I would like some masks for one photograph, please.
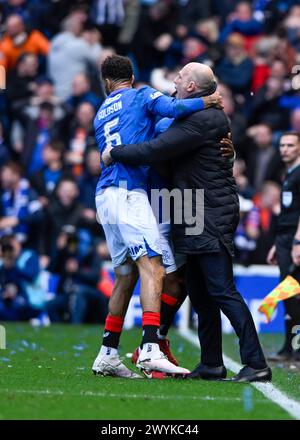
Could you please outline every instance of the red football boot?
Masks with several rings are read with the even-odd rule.
[[[177,366],[179,366],[179,363],[172,353],[170,347],[170,341],[167,337],[166,339],[159,340],[159,345],[160,349],[167,357],[170,362]]]
[[[140,371],[145,375],[146,378],[151,379],[165,379],[169,376],[165,373],[156,371],[152,371],[146,372],[143,370]],[[140,347],[137,347],[135,351],[133,353],[131,358],[131,362],[135,365],[136,365],[141,349]]]

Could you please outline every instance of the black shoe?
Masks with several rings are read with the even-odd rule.
[[[300,353],[297,349],[297,351],[294,351],[291,356],[290,361],[299,362],[300,362]]]
[[[293,354],[292,352],[283,350],[279,352],[274,354],[271,354],[267,356],[267,360],[274,362],[283,362],[292,360]]]
[[[232,377],[231,380],[233,382],[255,382],[253,381],[262,382],[271,382],[272,378],[272,370],[267,366],[266,368],[257,370],[252,368],[248,366],[244,366],[239,372],[239,373]]]
[[[199,379],[212,380],[216,380],[225,379],[227,375],[227,371],[225,367],[224,366],[214,367],[207,366],[203,364],[200,363],[191,373],[186,376],[187,379]]]

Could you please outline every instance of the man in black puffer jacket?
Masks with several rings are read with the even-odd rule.
[[[222,351],[220,310],[228,317],[239,338],[241,359],[245,367],[231,380],[240,381],[270,381],[272,374],[266,363],[250,311],[235,286],[232,269],[233,237],[239,218],[239,205],[236,187],[232,172],[232,164],[220,156],[220,140],[230,132],[229,122],[224,112],[215,108],[211,108],[174,122],[168,130],[153,140],[135,145],[116,146],[107,150],[101,158],[105,161],[115,160],[135,166],[140,165],[154,165],[164,161],[169,161],[172,171],[172,187],[179,190],[183,202],[181,211],[176,210],[174,214],[173,237],[176,252],[186,254],[187,258],[186,278],[187,288],[193,305],[199,316],[199,336],[201,347],[201,362],[188,377],[195,378],[226,378],[226,370],[223,364]],[[175,81],[178,98],[184,98],[209,95],[217,87],[212,70],[201,63],[190,63],[180,71]]]

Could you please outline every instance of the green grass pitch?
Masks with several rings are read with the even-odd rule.
[[[140,419],[144,420],[225,419],[291,419],[288,413],[265,397],[257,390],[248,384],[243,384],[169,379],[165,380],[129,380],[94,376],[91,371],[91,366],[98,351],[102,333],[102,329],[97,326],[82,326],[54,325],[48,328],[34,328],[24,324],[6,324],[7,350],[0,350],[0,419],[62,419],[133,420]],[[274,369],[274,384],[281,390],[296,400],[300,400],[300,377],[299,370],[292,370],[280,365]],[[171,335],[172,347],[184,367],[192,369],[199,360],[199,350],[173,331]],[[141,334],[140,329],[124,331],[122,338],[121,355],[131,352],[138,344]],[[236,339],[232,336],[224,335],[224,352],[234,359],[238,361],[238,347]],[[265,349],[272,350],[279,346],[281,337],[274,335],[263,335],[262,340]],[[126,359],[127,366],[131,366],[130,360]]]

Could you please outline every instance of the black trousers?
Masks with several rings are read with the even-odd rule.
[[[265,359],[251,314],[241,295],[237,290],[234,281],[233,275],[232,258],[224,245],[220,244],[220,252],[194,255],[189,255],[187,260],[186,275],[187,290],[193,306],[199,317],[199,323],[198,330],[201,349],[201,362],[206,365],[211,366],[219,366],[223,365],[222,351],[222,332],[220,310],[224,313],[231,323],[239,339],[241,360],[243,365],[255,366],[259,365],[262,369],[265,365]]]
[[[289,299],[284,301],[285,315],[285,341],[283,346],[282,351],[292,352],[292,340],[295,335],[292,332],[293,327],[296,325],[300,325],[300,301],[299,297],[293,297]],[[292,263],[291,251],[292,249],[292,242],[295,234],[283,234],[277,236],[275,244],[276,246],[276,251],[280,272],[280,277],[282,281],[286,276],[290,274]],[[300,283],[300,268],[296,268],[291,275]]]

